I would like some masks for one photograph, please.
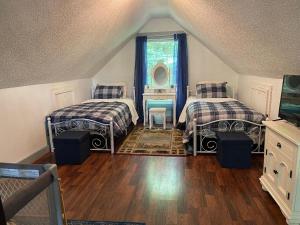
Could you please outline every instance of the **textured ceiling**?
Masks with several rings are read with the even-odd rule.
[[[42,0],[0,0],[0,50],[1,54],[0,61],[0,88],[29,85],[33,84],[55,82],[80,78],[90,77],[98,71],[118,47],[138,30],[146,21],[144,1],[138,0]]]
[[[114,54],[130,38],[152,17],[159,17],[170,16],[188,31],[194,35],[226,63],[239,73],[267,76],[279,76],[285,73],[300,74],[300,0],[225,0],[81,0],[23,0],[0,0],[0,88],[61,81],[89,77],[93,76]]]
[[[267,76],[279,76],[283,74],[300,74],[300,0],[193,0],[170,0],[170,4],[171,12],[176,21],[196,36],[208,47],[236,71],[241,74],[249,74]]]

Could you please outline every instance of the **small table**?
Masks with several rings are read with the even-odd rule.
[[[172,100],[173,108],[173,126],[176,127],[176,93],[174,92],[175,93],[171,92],[173,93],[144,93],[143,96],[143,104],[144,122],[144,127],[146,124],[147,113],[146,106],[147,100]]]
[[[149,129],[152,129],[153,123],[153,116],[157,115],[161,115],[163,118],[163,129],[166,129],[166,108],[151,108],[149,111],[149,119],[150,125]]]

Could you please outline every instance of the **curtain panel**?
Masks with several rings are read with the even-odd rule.
[[[175,54],[176,59],[175,60],[176,64],[175,69],[176,67],[176,79],[177,91],[176,96],[177,100],[176,105],[176,117],[178,121],[178,119],[183,108],[185,104],[187,97],[188,74],[188,56],[187,41],[187,37],[185,33],[181,33],[179,34],[175,34],[174,36],[174,40],[178,42],[177,47],[177,54]]]
[[[147,69],[146,53],[147,49],[147,37],[145,36],[139,36],[137,37],[136,38],[136,48],[135,61],[134,82],[135,89],[136,109],[137,110],[139,117],[139,121],[143,122],[143,98],[142,94],[144,93],[144,87],[146,83],[147,77],[146,79]]]

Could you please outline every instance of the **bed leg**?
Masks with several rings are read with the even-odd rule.
[[[111,149],[111,154],[114,154],[114,140],[113,125],[113,121],[110,121],[110,135]]]
[[[196,119],[194,119],[193,122],[193,155],[196,156],[197,154],[197,132]]]
[[[50,149],[51,152],[54,152],[53,136],[52,130],[51,119],[50,117],[47,117],[47,122],[49,135]]]

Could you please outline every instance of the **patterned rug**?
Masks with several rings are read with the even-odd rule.
[[[155,129],[149,130],[142,127],[137,127],[132,131],[124,142],[119,149],[117,153],[120,154],[129,154],[152,155],[157,155],[186,156],[185,146],[182,142],[182,132],[176,129],[170,130]]]
[[[103,222],[97,221],[89,221],[73,220],[68,220],[67,223],[69,225],[147,225],[144,223],[128,222],[120,222],[104,221]]]

